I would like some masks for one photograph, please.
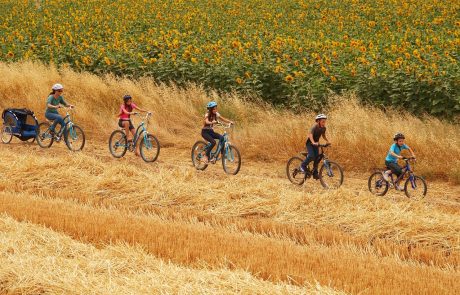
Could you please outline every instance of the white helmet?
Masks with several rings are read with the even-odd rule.
[[[317,121],[321,119],[327,119],[327,116],[324,114],[318,114],[315,119]]]
[[[60,90],[64,88],[61,84],[57,83],[52,86],[52,90],[56,90],[54,91],[59,90]]]

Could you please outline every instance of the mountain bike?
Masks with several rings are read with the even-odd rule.
[[[198,141],[193,145],[191,153],[192,162],[194,166],[197,170],[204,170],[208,167],[209,163],[214,164],[221,159],[222,161],[223,170],[228,174],[235,175],[239,172],[241,165],[241,158],[239,150],[235,146],[230,143],[229,139],[229,135],[226,129],[232,128],[232,124],[225,125],[225,124],[220,123],[216,126],[224,128],[223,138],[216,146],[215,150],[210,152],[210,156],[207,163],[204,161],[206,154],[206,150],[210,147],[211,143],[207,143],[204,141]]]
[[[136,148],[139,143],[140,154],[142,158],[145,162],[152,162],[156,161],[159,155],[160,151],[160,144],[157,138],[152,134],[147,131],[147,127],[152,113],[147,113],[145,117],[141,121],[137,128],[132,142],[128,142],[125,132],[125,128],[121,128],[112,132],[109,139],[109,150],[113,157],[118,158],[123,157],[128,150],[134,152]],[[135,116],[139,116],[139,113],[134,113]]]
[[[378,196],[384,196],[388,191],[390,187],[396,187],[396,184],[403,180],[407,173],[408,177],[406,181],[405,180],[404,189],[405,195],[409,198],[422,198],[426,196],[427,190],[427,186],[426,182],[422,177],[415,175],[410,162],[415,162],[415,158],[410,157],[408,158],[402,158],[405,162],[405,166],[403,167],[401,175],[395,179],[392,172],[389,176],[390,181],[389,182],[385,180],[383,174],[387,169],[378,170],[371,174],[368,181],[368,187],[370,192]]]
[[[52,120],[48,120],[39,124],[37,128],[36,140],[40,147],[45,148],[50,148],[54,141],[59,142],[64,136],[64,140],[69,150],[74,151],[79,151],[83,149],[85,144],[85,135],[82,129],[78,125],[74,124],[73,119],[73,108],[66,108],[66,115],[64,119],[65,124],[61,128],[59,132],[52,132],[50,129],[51,125],[53,122]]]
[[[338,164],[336,162],[330,161],[325,152],[325,149],[331,145],[329,144],[321,144],[317,146],[321,149],[321,153],[318,156],[317,162],[323,161],[319,171],[318,176],[321,184],[324,188],[331,189],[335,189],[341,186],[344,178],[343,171],[342,167]],[[299,156],[294,156],[288,160],[286,167],[286,171],[288,178],[293,184],[301,185],[307,180],[305,179],[311,178],[313,174],[309,164],[306,169],[303,173],[300,168],[301,164],[304,160]],[[300,155],[306,158],[308,154],[307,152],[301,152]]]

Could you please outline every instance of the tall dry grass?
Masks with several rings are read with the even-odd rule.
[[[262,103],[249,102],[242,98],[230,95],[220,97],[215,93],[207,94],[202,88],[192,85],[186,90],[154,84],[151,79],[141,79],[137,81],[109,76],[100,77],[86,73],[78,73],[66,68],[58,69],[30,62],[11,64],[0,63],[0,107],[28,107],[37,112],[39,118],[43,119],[45,100],[53,83],[59,82],[64,83],[66,99],[77,106],[77,120],[89,135],[90,140],[106,141],[112,129],[116,128],[116,116],[123,94],[130,93],[138,105],[154,111],[154,122],[151,130],[157,134],[163,145],[189,149],[195,140],[199,139],[205,103],[212,98],[220,103],[221,113],[235,120],[238,125],[232,137],[242,151],[244,160],[285,161],[292,155],[303,149],[307,131],[313,122],[314,114],[306,112],[297,114],[281,110],[276,110]],[[385,155],[392,142],[392,136],[397,130],[406,133],[408,143],[415,151],[419,160],[416,170],[421,174],[431,179],[436,178],[449,179],[457,183],[460,179],[457,166],[460,159],[460,127],[431,117],[421,119],[408,114],[392,111],[384,112],[378,109],[359,105],[355,97],[351,94],[341,97],[337,97],[335,105],[330,109],[325,111],[329,116],[328,129],[329,137],[334,146],[331,150],[331,156],[348,170],[365,172],[374,167],[383,165]]]
[[[99,248],[73,240],[69,237],[46,228],[28,223],[20,223],[3,214],[0,219],[0,293],[5,294],[145,294],[304,294],[344,294],[318,284],[299,287],[283,283],[273,283],[261,280],[242,270],[218,269],[192,269],[166,262],[149,255],[140,247],[133,247],[126,244],[120,244]]]

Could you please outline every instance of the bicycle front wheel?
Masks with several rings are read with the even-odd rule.
[[[50,148],[54,141],[54,136],[51,134],[49,129],[51,125],[47,122],[43,122],[38,125],[36,132],[36,139],[39,146],[43,148]]]
[[[206,169],[208,165],[204,160],[206,154],[205,150],[207,145],[208,144],[203,141],[197,141],[193,146],[191,152],[192,163],[197,170],[204,170]]]
[[[1,139],[4,144],[9,144],[11,141],[13,136],[12,127],[8,125],[4,125],[2,129],[1,135]]]
[[[159,155],[160,149],[160,145],[158,140],[155,136],[151,134],[147,134],[142,140],[140,144],[140,152],[141,156],[145,162],[152,162],[156,161]]]
[[[118,158],[120,158],[124,156],[127,150],[127,140],[126,136],[124,132],[120,130],[116,130],[114,131],[113,131],[109,139],[109,150],[113,157]]]
[[[236,147],[229,144],[225,150],[224,154],[222,156],[222,163],[224,171],[228,174],[235,175],[239,172],[241,165],[241,158],[239,150]]]
[[[382,172],[374,172],[369,178],[368,183],[368,187],[370,192],[375,195],[380,196],[384,196],[387,192],[389,188],[389,184],[384,178]]]
[[[79,151],[83,149],[85,144],[85,135],[82,129],[77,125],[73,125],[67,128],[66,129],[64,135],[65,142],[69,150],[74,151]]]
[[[305,173],[300,171],[300,168],[303,161],[300,157],[295,156],[289,159],[286,166],[286,171],[288,179],[294,184],[298,185],[302,185],[305,181]]]
[[[342,185],[344,177],[342,167],[338,164],[334,162],[330,161],[325,161],[319,171],[319,178],[320,182],[324,188],[331,189],[336,189],[340,187]]]
[[[425,197],[427,192],[427,186],[425,180],[421,177],[414,175],[410,175],[408,179],[406,181],[404,186],[404,190],[407,197],[413,199],[421,199]]]

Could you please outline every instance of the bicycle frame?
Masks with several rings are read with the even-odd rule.
[[[229,140],[229,136],[226,130],[225,130],[223,134],[222,133],[223,139],[218,142],[216,152],[211,151],[210,156],[211,159],[215,159],[216,162],[220,160],[220,155],[224,153],[225,151],[225,154],[228,158],[229,152],[228,145],[230,144]],[[227,125],[219,125],[225,129],[231,128],[230,127],[230,125],[226,126]],[[211,143],[209,143],[205,146],[205,150],[210,147]],[[233,157],[233,154],[230,153],[230,156]],[[231,158],[229,158],[229,160],[234,160]]]
[[[409,162],[412,159],[408,158],[410,159],[405,159],[406,165],[405,163],[405,167],[402,168],[402,172],[401,175],[394,180],[393,176],[393,172],[391,172],[390,177],[392,184],[395,185],[395,184],[400,182],[404,178],[406,174],[409,174],[409,178],[411,182],[412,187],[415,188],[416,186],[415,182],[413,181],[414,175]]]
[[[333,175],[333,173],[330,167],[329,163],[329,159],[326,154],[324,150],[326,148],[330,146],[330,144],[326,144],[322,145],[318,145],[321,150],[321,152],[314,161],[320,162],[323,161],[323,165],[325,166],[328,176],[332,177]],[[305,173],[305,177],[308,177],[308,175],[309,174]]]
[[[148,113],[147,114],[136,129],[133,140],[133,146],[136,147],[141,138],[145,139],[146,145],[149,145],[150,143],[147,139],[148,132],[147,129],[147,123],[151,115],[152,114]],[[150,148],[150,146],[145,146],[148,148]],[[123,130],[125,129],[123,128],[122,128]]]

